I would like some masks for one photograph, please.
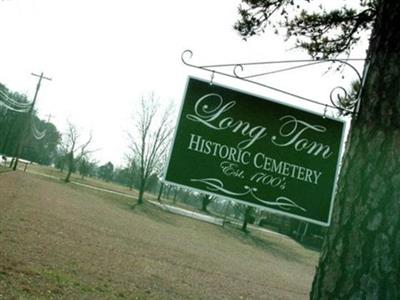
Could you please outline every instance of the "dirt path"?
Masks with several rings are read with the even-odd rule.
[[[140,207],[133,210],[129,208],[130,199],[116,195],[61,183],[20,172],[0,173],[0,299],[107,299],[306,299],[317,259],[317,254],[307,250],[287,239],[255,233],[249,236],[231,228],[224,228],[169,214],[151,206]]]

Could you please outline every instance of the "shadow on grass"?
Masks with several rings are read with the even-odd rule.
[[[128,209],[138,214],[144,215],[150,219],[158,223],[162,223],[177,226],[176,217],[176,215],[163,210],[150,203],[146,201],[143,201],[145,202],[141,204],[133,203],[135,204],[129,203],[128,205],[128,203],[124,205],[124,209]]]
[[[224,228],[221,228],[225,234],[235,239],[244,244],[257,248],[261,249],[270,253],[278,258],[291,262],[303,263],[303,258],[299,257],[299,253],[293,249],[289,247],[283,247],[281,243],[274,242],[272,239],[268,241],[268,238],[259,237],[251,232],[246,232],[242,231],[239,227],[231,224],[226,224]]]
[[[50,180],[56,181],[61,184],[81,193],[85,193],[98,196],[101,200],[121,209],[132,211],[139,214],[144,215],[153,220],[160,223],[166,223],[172,225],[176,225],[175,219],[165,212],[153,205],[146,201],[142,204],[138,205],[137,200],[128,194],[125,194],[119,191],[108,190],[103,188],[99,188],[99,190],[97,186],[92,186],[88,184],[82,185],[78,184],[78,185],[73,182],[66,182],[63,180],[56,180],[52,178],[47,178]]]
[[[322,244],[320,245],[314,245],[303,242],[297,241],[295,241],[305,249],[311,251],[318,252],[316,253],[321,253],[322,249]]]

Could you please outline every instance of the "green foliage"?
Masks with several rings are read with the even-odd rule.
[[[235,23],[234,27],[245,39],[265,31],[265,29],[270,28],[278,35],[283,28],[287,39],[294,38],[296,47],[304,48],[313,58],[325,58],[334,57],[341,53],[348,53],[359,40],[363,32],[370,30],[373,22],[376,16],[376,0],[361,0],[356,8],[348,8],[345,3],[342,7],[328,11],[320,5],[317,12],[312,10],[312,5],[316,1],[308,0],[242,0],[243,4],[239,6],[239,13],[240,19]],[[300,5],[303,5],[309,9],[300,9]]]
[[[78,165],[78,169],[79,173],[83,179],[88,176],[95,176],[96,162],[92,161],[87,157],[83,157],[79,160]]]
[[[45,122],[46,121],[41,120],[35,116],[33,116],[34,121],[40,129],[41,131],[45,131],[45,136],[41,139],[31,138],[27,140],[29,141],[23,149],[21,156],[31,161],[34,161],[43,165],[50,165],[55,157],[56,155],[56,150],[57,146],[60,142],[61,136],[54,124]]]
[[[11,156],[15,150],[16,145],[16,141],[19,137],[22,129],[23,122],[26,117],[26,113],[17,112],[10,110],[5,107],[0,105],[0,153],[5,154]],[[13,99],[17,102],[22,103],[28,103],[26,95],[11,92],[2,84],[0,84],[0,90]]]
[[[113,179],[113,175],[114,167],[112,163],[110,162],[107,163],[103,165],[98,168],[98,176],[102,179],[106,181],[110,181]]]
[[[125,168],[117,169],[114,172],[114,181],[130,188],[138,187],[139,179],[139,175],[136,168],[132,168],[131,166]]]
[[[66,158],[65,154],[61,154],[61,153],[57,151],[54,160],[54,166],[61,171],[63,171],[66,163]]]
[[[156,173],[152,173],[148,178],[146,184],[146,190],[150,192],[155,193],[158,191],[159,183],[159,179]]]
[[[25,113],[13,111],[1,106],[0,107],[0,153],[10,156],[14,155],[19,138],[25,138],[24,147],[20,156],[24,159],[36,162],[41,164],[48,165],[56,158],[56,148],[60,141],[61,136],[54,124],[41,120],[37,117],[37,113],[33,110],[31,118],[28,122],[29,125],[26,132],[21,132],[24,123],[29,116],[25,111]],[[16,101],[22,103],[28,103],[27,96],[16,92],[9,91],[6,86],[0,83],[0,90]],[[47,132],[42,139],[34,139],[32,132],[32,124],[34,124],[36,129]]]

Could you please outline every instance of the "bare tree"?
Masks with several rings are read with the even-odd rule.
[[[72,173],[75,169],[76,163],[78,162],[92,151],[88,150],[87,148],[92,141],[92,135],[90,132],[88,140],[84,143],[81,143],[80,140],[81,136],[76,127],[76,126],[69,122],[68,123],[68,127],[67,132],[64,139],[62,148],[65,149],[66,155],[66,162],[68,169],[67,176],[66,174],[65,182],[70,182],[70,177]]]
[[[142,97],[138,108],[134,117],[134,129],[128,133],[129,141],[129,150],[131,154],[129,156],[135,163],[138,169],[139,177],[139,194],[137,204],[143,204],[143,197],[149,178],[152,174],[159,174],[163,164],[169,143],[172,130],[172,121],[171,117],[172,107],[171,105],[162,111],[160,110],[160,106],[158,101],[155,96],[153,92],[148,97]]]

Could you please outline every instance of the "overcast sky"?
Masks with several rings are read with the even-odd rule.
[[[12,90],[26,94],[32,100],[37,79],[29,74],[42,72],[53,80],[43,82],[38,98],[37,107],[40,117],[45,118],[49,114],[53,115],[51,120],[62,132],[65,128],[67,119],[87,133],[92,130],[94,138],[93,148],[99,149],[94,156],[104,163],[110,160],[114,163],[121,164],[126,150],[126,133],[131,125],[134,108],[141,96],[154,91],[164,103],[174,101],[178,111],[188,75],[209,78],[210,74],[199,72],[182,64],[180,57],[185,48],[195,52],[191,62],[200,64],[298,59],[309,58],[301,50],[292,50],[293,44],[287,43],[281,38],[268,34],[244,42],[232,28],[237,16],[238,0],[171,0],[167,1],[97,0],[1,0],[0,5],[0,32],[2,46],[0,52],[0,81]],[[325,70],[315,69],[310,71],[301,70],[274,76],[263,82],[321,101],[327,101],[332,85],[337,84],[332,74],[322,76]],[[218,76],[214,81],[264,96],[284,101],[286,96]],[[364,58],[365,50],[362,46],[351,56]],[[345,86],[355,77],[345,77]],[[301,106],[306,104],[297,102]]]

